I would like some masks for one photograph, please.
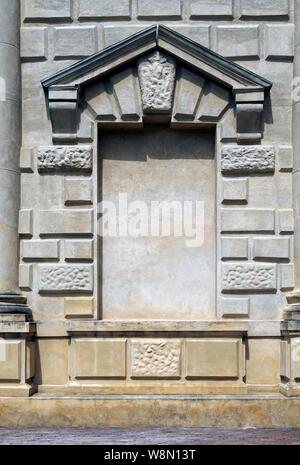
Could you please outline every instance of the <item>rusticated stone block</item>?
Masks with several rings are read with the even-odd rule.
[[[131,378],[180,378],[181,345],[180,341],[160,340],[154,339],[152,340],[133,340],[131,343]]]
[[[90,240],[84,241],[86,240],[67,240],[64,244],[65,259],[68,260],[76,260],[80,259],[81,260],[88,260],[92,259],[93,255],[93,242]]]
[[[39,265],[39,290],[43,292],[91,292],[93,289],[93,265]]]
[[[145,113],[167,113],[171,111],[173,96],[175,79],[176,67],[175,60],[168,56],[157,51],[140,59],[138,66],[138,73],[140,82],[142,97],[143,108]]]
[[[280,146],[278,149],[278,167],[279,171],[284,172],[288,172],[292,171],[293,167],[293,147],[291,146]]]
[[[33,152],[32,148],[28,147],[22,147],[20,153],[20,169],[22,173],[31,173],[34,171],[34,167],[33,158],[34,160]]]
[[[223,291],[241,291],[264,290],[276,290],[276,265],[270,264],[222,264],[223,274]]]
[[[250,299],[248,298],[223,298],[222,301],[222,317],[225,318],[245,318],[249,316]]]
[[[38,21],[36,20],[44,21],[48,20],[55,21],[60,21],[71,18],[71,0],[24,0],[24,15],[25,21]]]
[[[91,146],[49,146],[47,147],[39,147],[37,152],[38,166],[39,171],[67,170],[71,169],[76,170],[84,170],[91,171],[92,167],[92,150]]]
[[[25,240],[21,242],[21,255],[23,259],[31,259],[35,260],[48,259],[59,259],[59,240],[49,240],[51,241],[45,240],[44,241],[38,240]]]
[[[54,29],[55,33],[54,46],[54,58],[79,58],[83,57],[88,56],[96,52],[97,46],[97,29],[94,25],[89,27],[57,27]]]
[[[78,298],[70,297],[66,297],[64,300],[64,312],[66,318],[80,318],[78,317],[86,318],[93,317],[94,302],[93,298],[88,298],[76,297]]]
[[[294,273],[294,265],[292,264],[281,264],[280,267],[280,288],[281,290],[290,289],[294,288],[295,284]]]
[[[27,60],[34,59],[34,60],[47,58],[47,28],[39,27],[32,28],[27,27],[25,28],[21,28],[21,57]]]
[[[248,199],[248,179],[229,179],[223,178],[223,203],[230,202],[243,203],[247,203]]]
[[[222,258],[233,259],[248,259],[248,237],[222,237],[221,242]]]
[[[29,209],[19,210],[19,234],[32,236],[33,232],[33,210]]]
[[[290,255],[290,238],[268,238],[255,238],[253,241],[253,258],[265,258],[272,259],[270,258],[284,259],[288,259]]]
[[[219,16],[224,17],[233,17],[233,0],[190,0],[190,7],[191,19],[197,19],[203,17]]]
[[[79,0],[79,18],[82,19],[86,18],[89,19],[108,18],[129,19],[131,12],[130,4],[130,0]]]
[[[78,379],[113,378],[126,378],[126,339],[75,339],[73,342],[73,369],[72,369],[74,377]]]
[[[231,58],[245,57],[255,59],[259,58],[260,51],[259,44],[259,28],[257,25],[237,26],[217,26],[217,52],[226,57]]]
[[[41,235],[70,234],[92,234],[93,216],[93,211],[83,209],[81,210],[69,209],[63,210],[48,210],[40,211],[39,218],[39,232]]]
[[[292,209],[283,209],[278,211],[279,232],[282,233],[292,233],[294,230],[294,213]]]
[[[172,19],[177,19],[181,17],[181,0],[164,0],[163,2],[160,0],[138,0],[138,18],[151,18],[162,17]]]
[[[241,0],[241,16],[244,17],[273,16],[288,16],[289,12],[289,0]]]
[[[30,290],[32,289],[33,269],[33,265],[26,264],[22,264],[20,265],[19,266],[19,287],[26,290]]]
[[[204,339],[200,340],[186,340],[186,378],[190,379],[197,378],[237,378],[240,376],[241,356],[241,351],[240,349],[241,341],[237,339]]]
[[[0,381],[20,381],[21,377],[21,349],[22,341],[10,341],[2,339],[0,342]]]
[[[294,25],[288,24],[290,25],[266,25],[266,59],[278,58],[293,57],[294,53]]]
[[[65,205],[71,205],[92,204],[92,180],[90,179],[65,178],[64,186],[65,188]]]
[[[221,167],[223,172],[232,173],[255,173],[274,172],[275,168],[275,154],[273,146],[231,146],[224,146],[222,150],[222,154]]]
[[[275,228],[275,212],[271,209],[261,209],[239,208],[223,208],[221,211],[221,228],[222,232],[232,233],[255,232],[274,232]]]

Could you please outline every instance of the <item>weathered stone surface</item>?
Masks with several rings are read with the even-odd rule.
[[[280,288],[281,290],[290,289],[294,288],[295,284],[294,268],[294,264],[281,264],[279,268],[280,276]]]
[[[79,18],[82,19],[86,18],[89,19],[95,18],[104,19],[104,18],[129,19],[131,10],[130,5],[130,0],[79,0]]]
[[[294,230],[294,213],[292,209],[283,209],[278,211],[279,228],[279,232],[282,233],[292,233]]]
[[[231,259],[229,258],[236,259],[248,259],[248,237],[222,237],[221,242],[222,258]]]
[[[180,341],[156,340],[133,340],[131,343],[131,378],[176,378],[180,377],[181,346]]]
[[[68,260],[91,260],[93,256],[93,242],[90,240],[68,240],[64,242],[64,249],[65,259]]]
[[[281,172],[288,172],[292,171],[293,165],[293,147],[291,146],[281,146],[279,147],[278,148],[278,167]]]
[[[253,241],[253,258],[268,258],[289,259],[291,251],[290,250],[290,238],[272,238],[255,238]]]
[[[233,0],[190,0],[190,14],[192,19],[197,19],[202,17],[206,17],[208,18],[212,16],[229,17],[229,18],[233,16]]]
[[[73,348],[74,354],[73,361],[74,365],[72,370],[74,378],[79,379],[112,378],[126,378],[126,339],[75,339],[73,342]]]
[[[92,150],[90,146],[50,146],[48,147],[39,147],[37,152],[38,166],[39,171],[48,170],[60,170],[69,169],[92,170]]]
[[[48,38],[48,32],[47,28],[39,27],[31,28],[30,26],[25,28],[21,28],[21,57],[24,59],[46,59],[48,52],[48,46],[47,42]]]
[[[21,243],[21,257],[24,259],[42,260],[45,259],[59,259],[59,240],[50,240],[52,241],[46,240],[42,241],[38,240],[22,240]]]
[[[93,289],[93,265],[39,265],[39,290],[45,292],[63,292],[67,291],[74,292],[91,292]]]
[[[64,312],[66,318],[81,318],[79,317],[86,318],[93,317],[94,302],[93,298],[85,298],[79,297],[75,298],[71,297],[66,297],[64,300]]]
[[[81,58],[95,53],[97,49],[97,28],[94,26],[85,27],[81,26],[79,27],[56,27],[54,30],[55,35],[54,40],[54,58]]]
[[[19,234],[30,235],[34,234],[33,233],[33,210],[29,209],[19,210]]]
[[[70,209],[66,209],[62,210],[41,210],[39,216],[39,233],[44,235],[57,234],[91,234],[93,225],[93,211],[84,209],[80,210]]]
[[[71,205],[92,204],[92,179],[85,179],[65,178],[64,186],[65,188],[65,205]]]
[[[26,21],[35,20],[33,21],[39,20],[43,21],[48,20],[56,20],[60,21],[64,19],[69,19],[71,16],[71,0],[24,0],[24,17]]]
[[[151,18],[162,17],[170,19],[177,19],[181,17],[181,0],[165,0],[162,2],[159,0],[138,0],[138,18]]]
[[[182,67],[180,71],[180,76],[177,82],[176,87],[176,91],[174,107],[173,113],[176,120],[193,120],[195,116],[204,86],[206,82],[204,78]]]
[[[111,78],[111,82],[113,86],[114,91],[114,95],[116,99],[120,112],[122,120],[137,120],[140,118],[141,114],[140,104],[138,96],[138,81],[136,77],[133,73],[131,68],[129,68],[116,74]]]
[[[224,146],[222,150],[222,159],[221,164],[223,172],[243,173],[252,172],[274,172],[275,166],[275,154],[273,146],[250,146]]]
[[[16,341],[12,341],[1,339],[0,342],[0,381],[12,381],[16,382],[21,380],[21,341],[17,340]]]
[[[266,58],[268,59],[277,58],[294,57],[294,25],[290,24],[288,25],[266,25]]]
[[[186,340],[186,358],[187,362],[186,373],[186,378],[202,378],[206,379],[213,378],[238,378],[240,374],[239,372],[240,358],[240,347],[241,341],[232,339],[225,340],[225,339],[218,340],[211,338],[213,339],[193,340]]]
[[[232,203],[234,202],[239,203],[247,203],[248,199],[248,179],[231,179],[223,178],[223,203],[229,202]]]
[[[269,209],[231,208],[222,208],[221,211],[221,228],[223,232],[273,232],[275,228],[275,214],[274,210]]]
[[[222,317],[225,318],[245,318],[249,317],[250,303],[250,299],[246,297],[247,298],[222,298]]]
[[[241,0],[241,13],[242,17],[248,17],[271,16],[269,17],[276,16],[288,16],[289,12],[289,0]]]
[[[217,26],[217,52],[229,58],[235,58],[244,57],[255,59],[259,58],[260,53],[259,40],[259,27],[256,25],[251,25],[243,26],[239,25],[235,26],[226,26]]]
[[[275,385],[279,383],[280,379],[280,339],[250,339],[248,345],[248,356],[246,360],[246,371],[247,383],[259,385]]]
[[[32,148],[22,147],[20,153],[20,168],[21,172],[29,172],[29,173],[34,171],[34,162],[33,164],[34,159],[33,152]]]
[[[155,52],[139,60],[138,69],[138,73],[140,82],[142,97],[143,108],[145,113],[152,113],[169,112],[171,111],[175,81],[176,65],[174,59],[159,52]]]
[[[268,264],[222,264],[223,272],[223,291],[240,291],[263,290],[276,290],[276,265]]]
[[[28,264],[22,264],[20,265],[19,266],[19,287],[26,290],[31,290],[32,288],[33,270],[33,266]]]

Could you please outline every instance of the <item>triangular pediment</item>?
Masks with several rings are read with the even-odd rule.
[[[43,79],[42,84],[46,89],[54,86],[67,85],[72,86],[85,84],[101,77],[149,52],[157,50],[167,53],[180,61],[193,68],[195,72],[198,72],[230,89],[254,89],[262,91],[268,91],[272,85],[270,81],[225,58],[196,42],[162,25],[154,25],[147,28],[64,69],[47,78]]]

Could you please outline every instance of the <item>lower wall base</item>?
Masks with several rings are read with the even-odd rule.
[[[252,427],[270,428],[279,427],[300,427],[300,398],[289,398],[279,395],[233,396],[115,396],[80,397],[76,398],[35,395],[30,398],[0,398],[0,427],[163,427],[225,427],[229,428]]]

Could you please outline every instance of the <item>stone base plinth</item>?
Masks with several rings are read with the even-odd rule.
[[[271,428],[279,427],[283,428],[300,427],[300,398],[288,398],[281,395],[231,396],[100,396],[72,398],[68,397],[46,396],[36,394],[29,398],[0,397],[0,427],[125,427],[220,427],[235,428],[248,427]]]

